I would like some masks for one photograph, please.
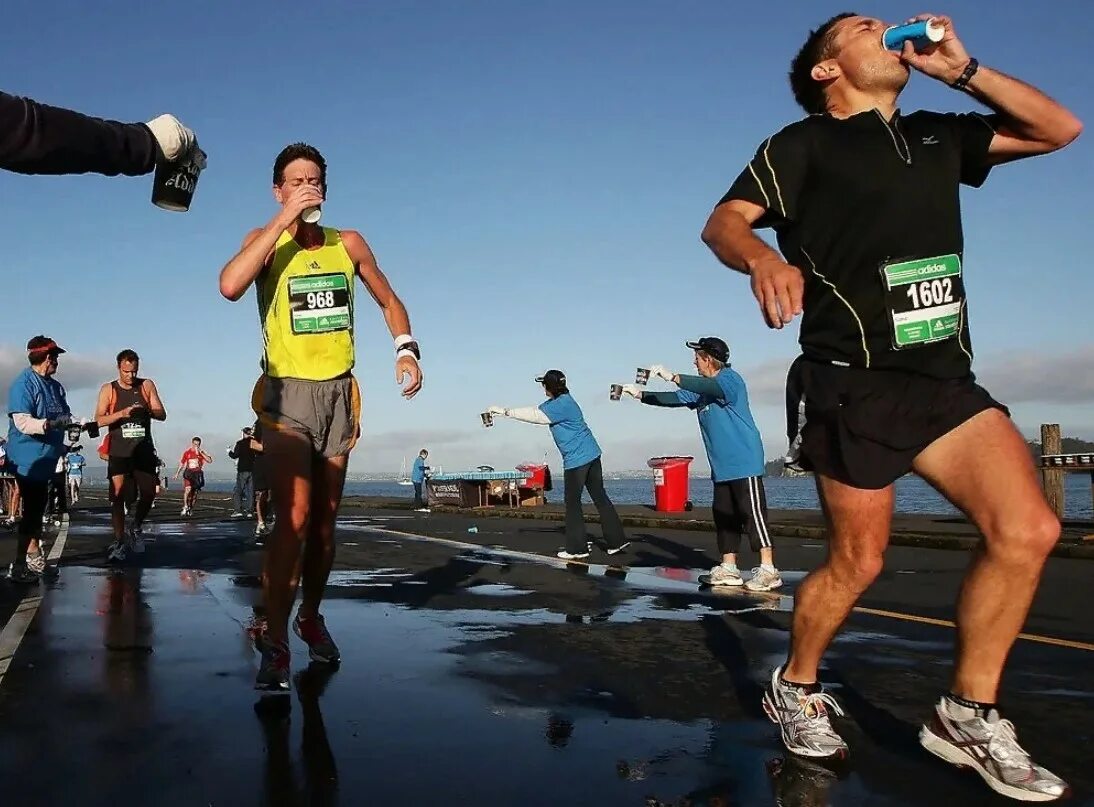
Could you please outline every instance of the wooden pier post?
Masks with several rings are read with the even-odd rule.
[[[1041,468],[1042,484],[1049,505],[1060,519],[1064,517],[1064,470],[1060,468]],[[1042,455],[1062,454],[1062,444],[1059,424],[1041,424],[1041,451]]]

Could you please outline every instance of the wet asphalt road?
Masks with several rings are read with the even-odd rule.
[[[345,659],[335,672],[309,667],[301,644],[294,642],[295,693],[255,708],[255,657],[243,629],[252,614],[261,554],[249,541],[252,522],[227,522],[225,503],[209,496],[207,516],[185,522],[160,507],[155,542],[138,562],[110,570],[101,561],[109,533],[104,512],[78,512],[68,533],[60,578],[49,587],[0,687],[0,779],[4,804],[269,805],[541,804],[546,805],[807,805],[1002,804],[971,774],[951,770],[920,750],[917,727],[948,680],[953,631],[908,618],[948,619],[967,555],[947,551],[893,548],[887,572],[862,605],[892,614],[857,613],[833,648],[822,675],[848,714],[838,724],[852,746],[851,763],[833,770],[786,758],[758,703],[765,676],[784,658],[793,586],[823,555],[817,542],[788,539],[776,544],[788,586],[775,596],[699,591],[694,574],[713,562],[710,536],[670,531],[639,532],[631,551],[611,561],[594,551],[589,567],[547,559],[563,540],[557,524],[387,512],[344,512],[338,561],[323,611]],[[1026,747],[1074,785],[1074,804],[1093,804],[1091,650],[1021,640],[1012,653],[1003,702]],[[1088,561],[1052,559],[1027,628],[1032,635],[1092,644]],[[5,623],[25,592],[0,584],[0,625]]]

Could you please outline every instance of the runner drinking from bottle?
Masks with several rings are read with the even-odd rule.
[[[1036,89],[970,59],[947,16],[934,18],[945,30],[942,40],[917,52],[909,42],[899,54],[885,50],[881,20],[843,13],[812,32],[791,65],[791,87],[808,116],[766,139],[711,215],[702,237],[723,264],[747,274],[767,324],[779,329],[804,312],[800,335],[803,355],[792,366],[787,387],[791,459],[814,471],[829,531],[828,557],[796,590],[789,659],[771,675],[763,704],[790,751],[815,758],[846,754],[847,746],[828,719],[837,701],[822,692],[816,676],[822,656],[854,604],[881,572],[890,529],[895,479],[913,470],[975,522],[985,538],[966,576],[957,606],[957,661],[951,685],[919,733],[923,747],[953,764],[974,768],[998,792],[1022,800],[1051,801],[1066,794],[1068,785],[1029,758],[996,705],[1004,662],[1025,619],[1046,558],[1058,539],[1060,526],[1040,490],[1027,445],[1002,406],[977,384],[972,374],[959,185],[981,186],[995,165],[1058,150],[1078,136],[1082,125],[1069,111]],[[991,107],[994,114],[900,113],[896,103],[913,69]],[[774,227],[780,253],[753,234],[753,227]]]

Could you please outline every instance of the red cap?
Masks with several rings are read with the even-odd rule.
[[[27,349],[28,353],[41,352],[60,354],[67,352],[62,348],[52,339],[43,335],[39,335],[30,339],[27,344]]]

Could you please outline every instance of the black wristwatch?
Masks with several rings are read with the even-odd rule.
[[[956,89],[965,90],[969,82],[977,72],[979,67],[978,59],[970,58],[969,62],[962,73],[950,86]]]
[[[413,355],[416,360],[421,361],[421,356],[420,349],[417,341],[409,341],[399,346],[396,350],[397,358],[401,357],[404,351],[406,351]]]

